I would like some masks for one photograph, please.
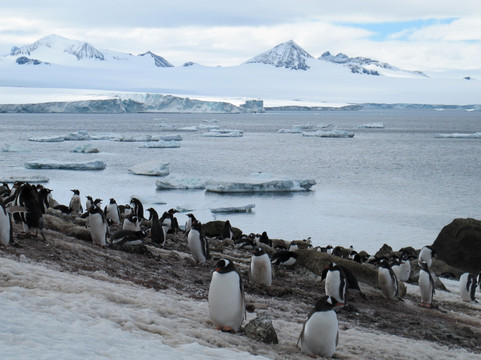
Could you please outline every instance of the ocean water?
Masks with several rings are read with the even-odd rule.
[[[67,205],[75,187],[83,196],[102,197],[104,206],[112,196],[121,204],[127,204],[133,195],[142,200],[146,208],[152,206],[160,212],[176,207],[192,211],[201,222],[228,219],[245,233],[267,231],[269,237],[296,240],[310,237],[314,245],[350,246],[373,253],[386,243],[396,250],[405,246],[420,247],[433,242],[443,227],[458,217],[481,218],[481,139],[436,138],[437,133],[472,133],[481,131],[481,113],[460,111],[406,110],[371,110],[373,111],[287,112],[255,114],[0,114],[0,149],[6,146],[29,148],[30,152],[1,152],[0,177],[16,175],[42,175],[51,180],[45,185],[53,190],[54,199]],[[129,174],[128,170],[132,165],[157,159],[170,164],[170,174],[191,177],[229,178],[241,180],[252,173],[263,172],[285,177],[315,179],[317,183],[309,192],[282,194],[258,194],[220,195],[198,190],[156,191],[156,178]],[[57,143],[29,142],[32,137],[63,135],[76,131],[86,131],[90,134],[115,134],[132,136],[181,134],[181,148],[163,149],[140,148],[140,142],[90,141],[68,141]],[[37,160],[76,161],[103,160],[108,167],[101,171],[31,170],[24,168],[24,162]],[[244,136],[239,138],[222,138],[202,137],[202,132],[181,132],[161,131],[158,124],[162,122],[178,127],[197,126],[216,119],[220,128],[244,130]],[[312,126],[314,131],[319,124],[331,124],[335,128],[355,132],[354,138],[316,138],[293,134],[277,133],[278,129],[291,128],[295,124]],[[213,215],[210,208],[241,206],[255,203],[254,213]],[[88,143],[100,150],[97,154],[71,153],[74,148]],[[382,122],[386,127],[373,129],[357,128],[360,124]],[[176,215],[181,224],[187,219],[184,211]]]

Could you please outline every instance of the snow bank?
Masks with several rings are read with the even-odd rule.
[[[167,176],[170,172],[169,167],[169,163],[163,163],[157,160],[147,162],[138,164],[132,167],[128,170],[130,173],[138,175],[155,176]]]
[[[29,169],[50,169],[73,170],[102,170],[106,168],[106,164],[102,161],[98,160],[86,162],[64,162],[48,160],[39,160],[25,163],[25,167]]]

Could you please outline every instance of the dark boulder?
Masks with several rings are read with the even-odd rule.
[[[250,321],[245,327],[243,331],[246,336],[257,341],[262,342],[268,344],[278,344],[278,339],[276,331],[272,323],[271,319],[265,315],[261,315]]]
[[[471,272],[476,273],[481,271],[481,221],[471,218],[459,218],[453,220],[450,224],[445,226],[441,231],[432,246],[437,251],[437,258],[444,261],[449,265],[467,272]]]
[[[224,227],[224,221],[216,220],[205,223],[202,224],[202,231],[205,236],[212,237],[217,237],[222,235],[222,231]],[[238,238],[241,236],[242,232],[240,229],[236,228],[233,227],[232,230],[234,235],[234,239]]]

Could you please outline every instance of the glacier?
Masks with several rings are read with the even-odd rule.
[[[91,161],[85,162],[66,162],[47,160],[38,160],[38,161],[25,162],[25,168],[30,169],[48,169],[71,170],[102,170],[106,168],[105,162],[98,160]]]

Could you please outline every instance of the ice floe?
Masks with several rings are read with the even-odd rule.
[[[438,134],[434,137],[441,138],[456,138],[467,139],[465,138],[473,139],[477,139],[481,138],[481,132],[477,132],[475,133],[458,133],[442,134]]]
[[[47,136],[45,137],[38,137],[30,138],[29,141],[36,142],[61,142],[65,141],[64,137],[62,136]]]
[[[176,127],[172,125],[162,122],[163,123],[158,123],[153,125],[159,127],[161,131],[174,131],[189,132],[193,132],[198,131],[198,127],[196,126],[180,127]]]
[[[78,131],[69,134],[63,135],[48,136],[42,137],[38,137],[30,138],[29,141],[36,142],[53,142],[74,141],[79,141],[102,140],[110,140],[119,136],[120,135],[114,134],[107,134],[91,135],[86,131]]]
[[[187,189],[205,189],[205,184],[211,180],[204,178],[195,178],[176,175],[170,175],[166,177],[158,180],[157,179],[156,184],[157,190],[164,190]]]
[[[374,123],[370,123],[362,124],[358,125],[358,128],[385,128],[385,127],[384,123],[380,122],[372,122]]]
[[[243,131],[241,130],[227,129],[211,129],[211,130],[207,132],[202,134],[202,136],[207,137],[242,137],[243,135]]]
[[[88,144],[84,145],[80,145],[73,149],[71,152],[78,153],[99,153],[99,151],[96,147],[95,149],[91,144]]]
[[[226,181],[211,181],[206,184],[206,191],[220,193],[227,193],[272,192],[288,192],[309,191],[316,183],[316,181],[312,179],[299,179],[277,178],[258,176],[252,176],[242,181],[236,181],[232,182]]]
[[[136,175],[157,176],[167,176],[170,172],[169,167],[169,163],[163,163],[157,160],[147,162],[138,164],[132,167],[128,171],[131,173]]]
[[[156,141],[146,142],[146,143],[139,146],[141,148],[180,148],[180,141],[172,140],[166,141],[160,140],[162,141]]]
[[[249,204],[247,205],[235,207],[227,207],[211,208],[210,211],[215,214],[228,213],[248,213],[253,212],[254,207],[255,209],[255,204]]]
[[[64,162],[48,160],[39,160],[25,163],[25,167],[29,169],[49,169],[72,170],[102,170],[106,168],[105,162],[98,160],[86,162]]]
[[[1,152],[29,152],[32,150],[28,148],[21,145],[16,145],[6,144],[1,150]]]
[[[351,132],[342,130],[332,129],[334,130],[320,130],[313,132],[302,132],[302,136],[311,137],[319,137],[338,138],[350,138],[354,137],[355,134]]]
[[[0,182],[10,183],[14,183],[17,181],[27,182],[32,183],[42,183],[49,182],[49,178],[48,178],[44,176],[28,175],[15,175],[11,176],[0,176]]]

